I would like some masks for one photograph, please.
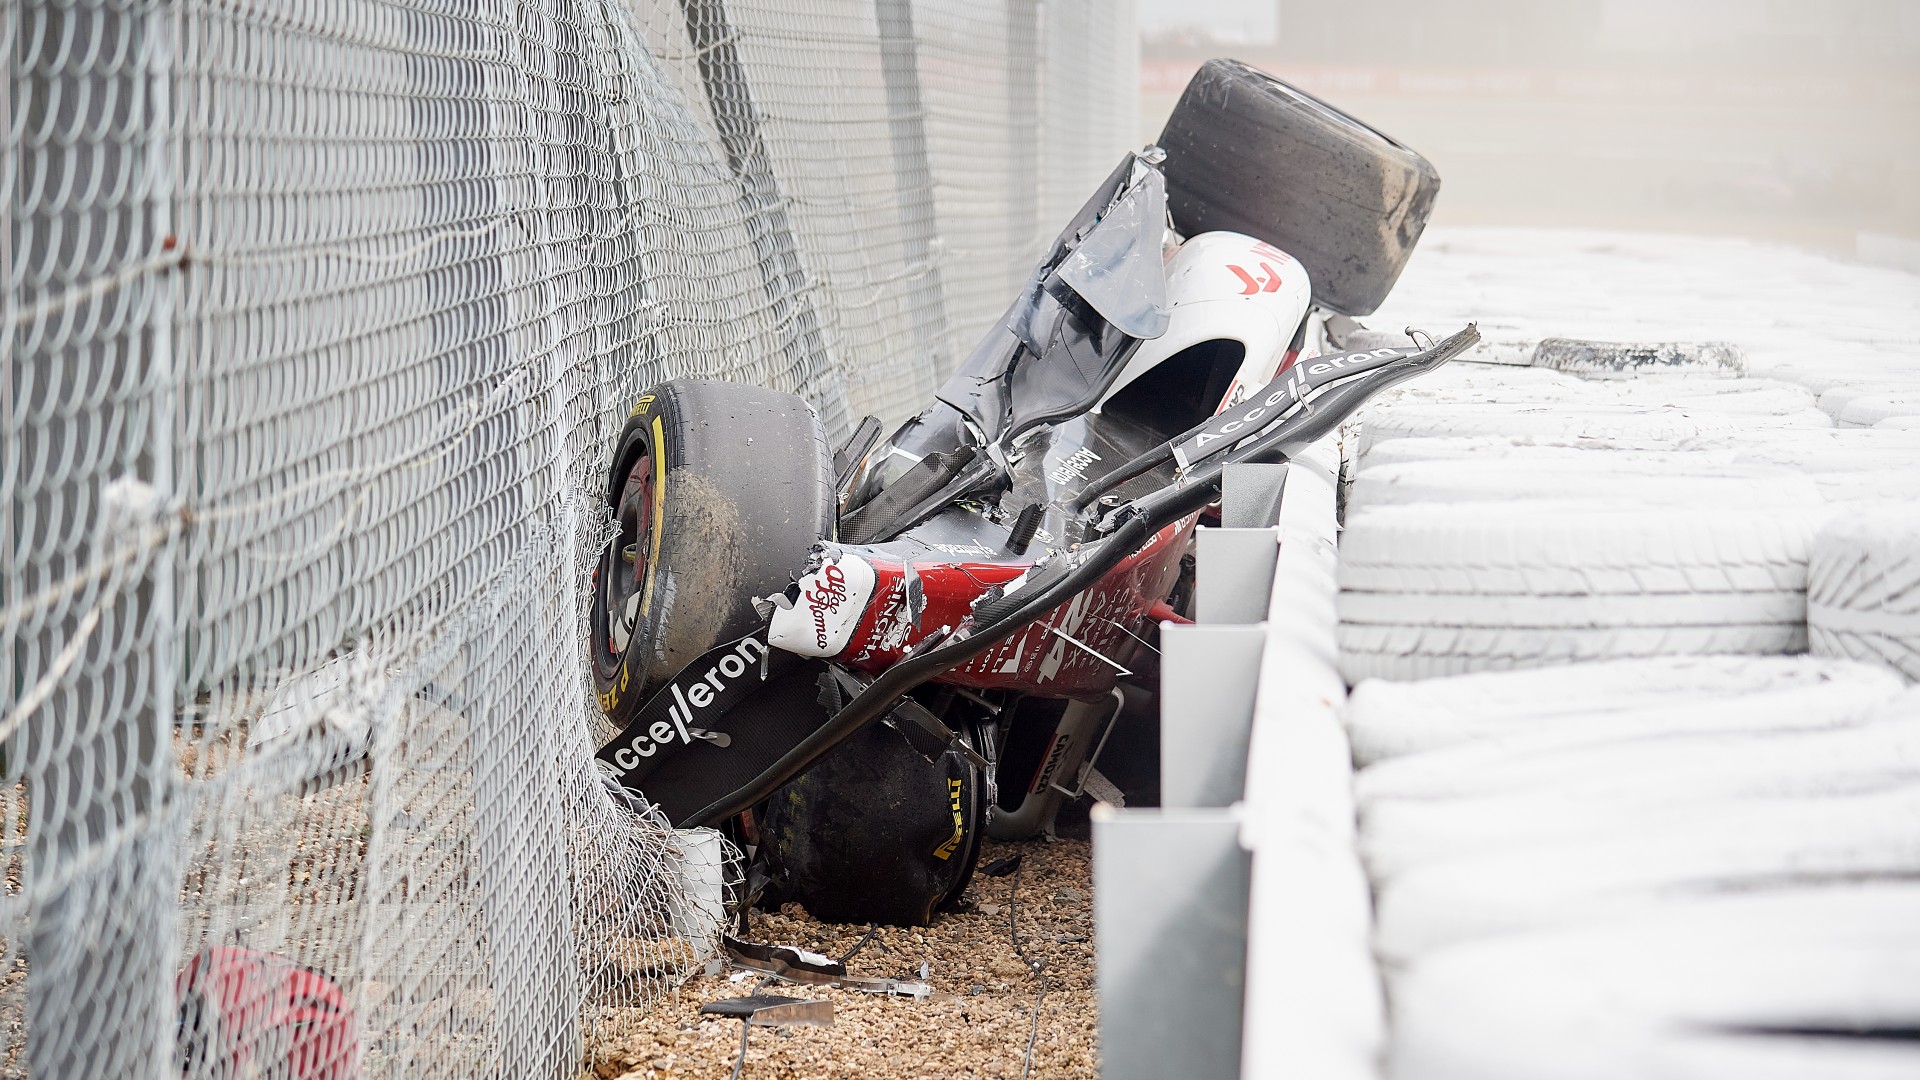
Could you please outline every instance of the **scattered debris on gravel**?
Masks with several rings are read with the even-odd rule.
[[[1032,1038],[1031,1076],[1054,1078],[1094,1077],[1097,1066],[1090,844],[1083,840],[985,843],[980,859],[983,868],[1018,855],[1018,867],[999,877],[976,874],[961,908],[925,928],[880,927],[846,962],[852,976],[923,981],[933,986],[933,996],[922,999],[779,981],[736,969],[692,978],[648,1011],[614,1019],[607,1028],[623,1032],[617,1040],[591,1049],[591,1064],[581,1077],[593,1080],[725,1080],[732,1075],[741,1043],[741,1025],[735,1019],[699,1016],[703,1003],[758,993],[832,1002],[832,1025],[750,1028],[741,1080],[815,1080],[819,1078],[1020,1078]],[[868,937],[869,926],[819,923],[792,903],[778,913],[754,911],[746,937],[754,942],[795,947],[839,959]],[[1010,928],[1018,930],[1019,952],[1038,964],[1037,973],[1016,951]]]

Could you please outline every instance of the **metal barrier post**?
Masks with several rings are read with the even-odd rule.
[[[823,334],[810,283],[799,256],[797,241],[762,128],[764,124],[752,97],[751,82],[739,54],[736,34],[724,0],[681,0],[689,37],[698,55],[698,68],[729,167],[740,183],[745,218],[777,323],[783,327],[784,349],[799,392],[815,403],[830,438],[838,438],[851,428],[844,385]]]

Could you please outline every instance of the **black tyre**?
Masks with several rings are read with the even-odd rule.
[[[1236,60],[1206,62],[1189,83],[1161,135],[1169,210],[1178,229],[1188,235],[1217,230],[1237,231],[1269,242],[1302,262],[1312,280],[1315,303],[1348,316],[1370,314],[1385,299],[1424,229],[1440,184],[1435,168],[1415,151],[1310,95]]]
[[[944,753],[929,761],[891,724],[875,722],[769,798],[758,813],[760,840],[772,881],[764,903],[800,902],[813,917],[829,922],[927,926],[939,910],[957,900],[973,874],[987,809],[984,785],[978,770],[956,754]],[[977,739],[972,730],[962,729],[963,738]]]
[[[601,706],[616,726],[625,726],[655,688],[713,646],[749,632],[761,622],[751,599],[784,590],[803,567],[812,544],[832,534],[834,516],[831,459],[822,426],[802,398],[749,385],[675,379],[656,386],[639,399],[617,443],[605,496],[619,521],[619,532],[595,571],[592,614],[593,673]]]

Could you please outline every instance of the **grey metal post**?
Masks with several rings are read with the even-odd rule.
[[[1039,0],[1006,0],[1007,103],[1008,111],[1007,137],[1009,145],[1006,212],[1009,288],[1018,287],[1039,255],[1038,217],[1040,181],[1038,174],[1041,105]]]
[[[119,507],[107,505],[106,487],[117,478],[171,484],[171,297],[175,271],[164,270],[122,287],[154,291],[149,323],[125,331],[132,340],[120,363],[132,365],[149,397],[113,403],[127,425],[150,435],[133,461],[109,459],[35,494],[93,512],[89,562],[113,561],[131,545],[143,549],[83,596],[97,607],[73,609],[78,618],[38,632],[33,645],[9,640],[40,662],[22,666],[6,700],[14,702],[23,682],[49,678],[56,653],[79,636],[86,643],[46,700],[29,714],[8,756],[18,753],[29,796],[27,861],[28,1055],[33,1075],[161,1077],[171,1070],[177,870],[167,838],[174,765],[170,736],[176,671],[167,566],[149,574],[144,497]],[[140,175],[158,230],[116,236],[107,212],[91,206],[47,210],[37,237],[76,246],[104,233],[119,240],[115,266],[147,258],[169,218],[171,164],[165,157],[175,13],[166,8],[98,11],[91,17],[39,4],[36,18],[48,42],[96,29],[133,43],[139,60],[115,74],[119,88],[92,70],[26,72],[28,103],[35,111],[48,105],[56,85],[76,96],[113,95],[138,121],[115,120],[152,136],[147,146],[106,146],[88,165]],[[14,364],[66,373],[116,371],[110,348],[83,365],[72,354],[100,347],[85,341],[63,353],[11,358],[6,378],[15,379]]]
[[[938,229],[927,140],[911,0],[874,0],[901,224],[909,264],[925,268],[910,278],[910,318],[925,367],[926,390],[931,392],[946,373],[948,359],[945,352],[947,321],[944,286],[937,247]]]
[[[1161,753],[1162,805],[1166,807],[1228,807],[1242,798],[1260,661],[1266,638],[1265,626],[1164,625],[1162,629]]]
[[[1102,1080],[1227,1080],[1240,1076],[1248,907],[1251,861],[1240,842],[1240,823],[1234,812],[1221,810],[1117,810],[1097,806],[1094,818],[1094,889]]]
[[[538,715],[537,703],[520,698],[543,684],[539,675],[527,671],[511,692],[490,696],[492,707],[474,706],[464,716],[475,804],[474,847],[487,930],[489,971],[502,1077],[563,1077],[574,1075],[583,1046],[577,1016],[583,993],[573,934],[574,923],[566,844],[566,817],[555,778],[566,774],[556,766],[552,732],[525,730],[525,718]],[[488,657],[502,655],[501,643],[478,627],[478,636],[463,643],[461,667],[467,680],[478,682],[493,678],[485,667]],[[565,651],[539,647],[523,658],[530,662]]]
[[[1279,539],[1274,528],[1201,528],[1196,532],[1196,560],[1195,599],[1196,621],[1203,625],[1244,625],[1265,622],[1272,591]]]
[[[800,393],[816,405],[830,438],[841,438],[851,427],[844,382],[824,336],[792,224],[765,139],[762,118],[754,102],[748,72],[739,55],[736,33],[724,0],[681,0],[689,38],[698,57],[697,66],[727,161],[740,186],[747,230],[752,240],[777,325],[782,326],[787,363]]]

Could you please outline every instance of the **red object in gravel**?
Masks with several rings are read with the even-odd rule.
[[[342,988],[326,975],[277,954],[229,946],[213,946],[198,952],[176,980],[179,1008],[178,1046],[184,1075],[242,1078],[265,1074],[290,1080],[355,1080],[359,1075],[356,1019]]]

